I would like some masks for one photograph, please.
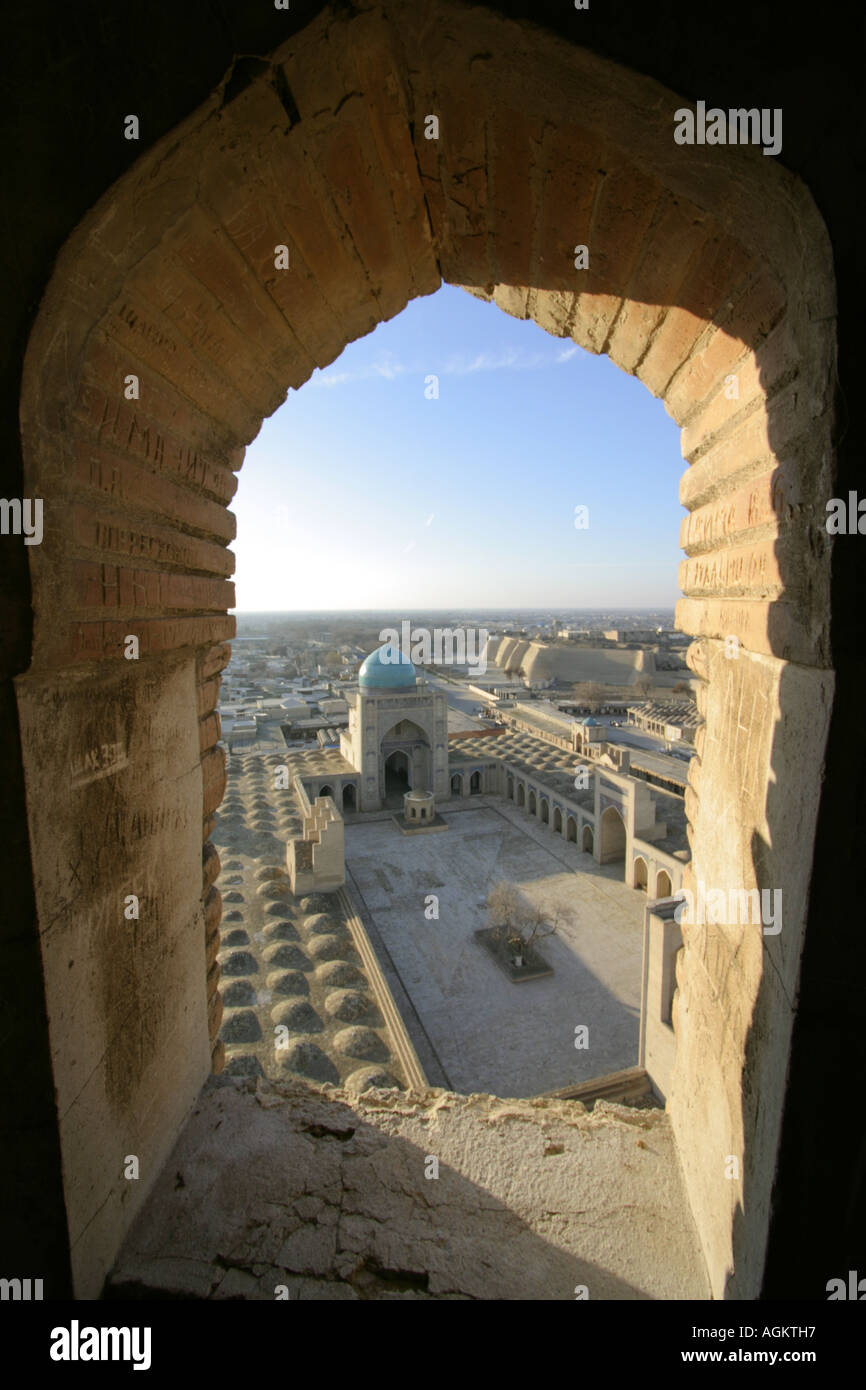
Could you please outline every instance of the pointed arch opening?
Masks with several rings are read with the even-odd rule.
[[[689,658],[706,727],[689,771],[687,882],[792,885],[785,946],[799,960],[804,929],[808,870],[833,682],[829,646],[829,537],[823,524],[833,465],[834,285],[827,233],[806,187],[756,150],[675,147],[671,134],[677,94],[547,33],[517,60],[515,27],[494,14],[442,3],[422,39],[409,7],[385,6],[362,32],[346,15],[318,17],[239,91],[229,84],[143,155],[90,212],[61,251],[28,345],[20,400],[26,495],[50,498],[55,522],[29,554],[35,627],[30,667],[16,681],[45,973],[61,1140],[75,1170],[69,1184],[70,1229],[89,1232],[74,1253],[77,1288],[94,1293],[115,1240],[95,1219],[103,1210],[135,1215],[111,1166],[76,1143],[73,1100],[108,1128],[149,1101],[161,1120],[141,1163],[156,1162],[183,1122],[210,1065],[219,1068],[221,1003],[212,963],[221,910],[209,840],[226,781],[215,693],[231,640],[235,473],[262,420],[348,343],[446,280],[636,374],[682,427],[684,524],[678,625],[694,639]],[[733,1218],[719,1196],[710,1143],[722,1142],[743,1160],[739,1210],[768,1211],[772,1165],[763,1162],[780,1122],[791,1014],[788,989],[758,951],[744,975],[724,937],[709,975],[703,955],[685,945],[679,993],[707,1024],[678,1047],[672,1117],[695,1210],[706,1213],[704,1242],[717,1296],[723,1293],[735,1238]],[[161,930],[129,972],[124,940],[106,931],[100,969],[131,991],[108,1010],[85,988],[70,1003],[62,959],[91,937],[94,913],[130,875],[158,883]],[[605,810],[599,828],[603,864],[625,852],[622,818]],[[741,1111],[710,1099],[717,1128],[696,1126],[690,1096],[741,1096]],[[95,747],[108,749],[97,778],[57,777]],[[426,111],[454,113],[448,141],[424,139]],[[745,1241],[743,1287],[754,1287],[761,1233]],[[82,826],[100,843],[77,890]],[[759,1009],[775,1047],[753,1047],[748,1027]],[[585,273],[576,269],[573,243],[586,225],[590,255]],[[756,1097],[777,1097],[758,1144]],[[350,99],[359,70],[370,80],[362,114]],[[333,73],[334,99],[323,105],[314,92]],[[160,1001],[152,1013],[137,1006],[141,989]],[[137,637],[138,660],[123,655],[128,635]],[[88,1066],[90,1040],[108,1064]],[[456,53],[490,55],[471,69]],[[283,92],[291,91],[297,118],[287,120]],[[288,268],[276,265],[275,247],[287,247]],[[172,1080],[151,1095],[150,1077]]]

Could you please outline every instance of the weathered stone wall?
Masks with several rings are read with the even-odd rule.
[[[504,672],[522,670],[529,682],[544,682],[555,679],[577,682],[598,681],[610,686],[627,686],[633,683],[644,668],[643,659],[646,654],[640,651],[618,651],[612,648],[599,648],[534,641],[524,641],[514,638],[503,638],[495,642],[493,638],[487,645],[487,659]]]
[[[233,471],[264,416],[351,341],[446,279],[611,359],[646,383],[683,428],[685,506],[680,626],[701,640],[691,654],[706,722],[687,804],[695,875],[720,886],[782,887],[790,910],[777,940],[712,928],[687,937],[681,965],[678,1054],[670,1110],[716,1295],[736,1263],[736,1292],[749,1297],[759,1288],[830,696],[829,547],[823,520],[832,467],[830,424],[835,304],[827,234],[804,186],[756,149],[675,147],[671,134],[678,98],[653,81],[481,9],[394,2],[316,19],[267,62],[246,64],[99,202],[64,248],[28,348],[22,399],[26,495],[47,497],[52,521],[31,563],[35,619],[32,667],[18,694],[34,751],[48,717],[35,695],[81,682],[110,724],[124,635],[140,635],[143,678],[154,678],[179,657],[196,676],[187,716],[158,680],[148,717],[198,732],[204,865],[200,908],[189,905],[184,931],[198,938],[198,966],[162,955],[157,973],[165,988],[195,1000],[205,976],[211,1039],[218,1031],[216,855],[205,844],[225,778],[214,710],[230,621]],[[51,832],[38,818],[31,825],[50,1012],[61,1008],[44,933],[73,893],[69,865],[44,873],[53,856]],[[105,847],[105,883],[125,882],[127,854]],[[35,751],[28,772],[30,805],[40,803],[46,771]],[[142,1059],[128,1060],[131,1105],[147,1092]],[[82,1185],[104,1190],[109,1166],[93,1154]],[[56,815],[76,818],[75,789],[54,787]],[[171,846],[182,879],[194,872],[187,838]],[[126,815],[138,792],[118,782],[118,814]],[[588,244],[591,270],[574,271],[574,244]],[[440,139],[424,139],[426,114],[440,115]],[[274,269],[274,248],[290,247],[291,270]],[[104,1248],[95,1243],[80,1266],[95,1271]],[[140,399],[124,399],[127,374],[139,377]],[[740,1179],[723,1177],[727,1154],[740,1159]],[[78,1169],[66,1171],[67,1203],[80,1178]],[[156,874],[157,849],[141,869]],[[175,1056],[166,1030],[162,1060]]]
[[[673,1024],[673,1005],[676,988],[675,970],[677,954],[682,948],[682,933],[674,914],[678,910],[672,900],[664,902],[648,902],[644,915],[640,1036],[638,1065],[646,1069],[655,1094],[663,1099],[667,1098],[676,1061],[676,1035]],[[677,1001],[677,1020],[679,1024],[679,1010]]]
[[[36,899],[49,1014],[49,1033],[58,1111],[74,1286],[79,1297],[96,1298],[116,1249],[117,1235],[135,1215],[187,1119],[209,1067],[202,943],[204,923],[197,881],[188,871],[200,851],[201,764],[195,705],[195,662],[176,657],[158,663],[128,663],[100,673],[68,672],[21,679],[18,686],[31,838],[36,849]]]
[[[259,1080],[240,1084],[212,1079],[112,1272],[109,1296],[274,1299],[280,1295],[334,1301],[358,1298],[465,1298],[487,1300],[706,1299],[706,1273],[677,1163],[669,1118],[658,1109],[634,1109],[602,1098],[588,1114],[583,1104],[553,1096],[522,1101],[455,1095],[442,1090],[370,1091],[360,1098],[341,1088],[318,1094],[313,1088]],[[610,1208],[609,1173],[618,1172],[619,1210]]]
[[[345,881],[344,823],[332,798],[318,796],[310,809],[303,811],[303,833],[301,837],[288,841],[286,857],[290,891],[296,896],[308,893],[331,892],[342,886]]]
[[[737,660],[726,659],[721,642],[703,643],[691,661],[707,680],[698,697],[707,722],[700,736],[700,765],[691,772],[686,801],[693,858],[683,877],[683,887],[757,888],[781,892],[782,924],[778,934],[764,934],[763,924],[683,925],[685,948],[678,969],[677,1057],[668,1101],[717,1296],[754,1297],[764,1257],[762,1235],[767,1219],[808,895],[810,866],[797,847],[812,844],[832,688],[831,674],[743,651]]]

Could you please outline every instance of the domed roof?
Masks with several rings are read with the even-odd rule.
[[[385,644],[369,655],[361,665],[359,673],[359,687],[366,688],[414,689],[416,681],[415,665],[393,644]]]

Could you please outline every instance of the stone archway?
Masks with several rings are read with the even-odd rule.
[[[563,826],[563,818],[561,809],[559,807],[555,807],[553,817],[553,829],[555,833],[561,834]]]
[[[833,463],[834,286],[825,230],[806,188],[755,149],[676,147],[672,117],[682,100],[656,83],[542,32],[523,48],[518,27],[480,8],[392,0],[366,13],[319,16],[244,82],[226,80],[208,102],[143,156],[89,214],[61,251],[28,346],[20,401],[26,496],[49,498],[55,523],[29,555],[35,620],[31,667],[16,682],[40,921],[64,925],[41,939],[61,1133],[70,1169],[70,1229],[89,1233],[75,1251],[76,1288],[97,1289],[115,1228],[135,1215],[113,1170],[76,1141],[69,1117],[84,1074],[88,1109],[105,1128],[149,1097],[160,1121],[142,1163],[155,1163],[183,1121],[210,1062],[220,1068],[217,857],[207,843],[226,780],[215,702],[231,636],[234,474],[262,419],[348,343],[446,279],[637,374],[681,425],[686,471],[679,626],[696,639],[688,654],[703,718],[686,798],[693,862],[683,881],[787,887],[784,971],[764,963],[773,941],[741,944],[727,929],[686,939],[679,988],[700,1025],[679,1045],[669,1108],[718,1297],[732,1262],[734,1210],[767,1211],[784,1082],[832,680],[828,634],[829,538],[823,525]],[[133,966],[104,921],[103,974],[138,982],[106,1008],[69,980],[62,968],[127,878],[158,883],[160,928]],[[765,1238],[749,1216],[736,1261],[738,1289],[754,1288]],[[719,1196],[714,1156],[723,1149],[741,1156],[743,1178]],[[746,1048],[758,1001],[772,1046]],[[448,139],[424,139],[426,112],[442,112]],[[83,835],[100,839],[75,892]],[[573,247],[589,238],[590,269],[577,271]],[[148,1075],[172,1077],[155,1096]],[[107,1065],[90,1066],[89,1038]]]
[[[672,890],[671,880],[669,875],[666,870],[659,870],[656,879],[656,885],[655,894],[656,898],[666,898],[671,896]]]
[[[386,806],[402,808],[404,794],[411,789],[411,772],[409,754],[404,750],[397,749],[391,752],[384,758],[384,798]]]
[[[547,798],[541,796],[540,801],[540,813],[539,817],[541,822],[544,824],[549,824],[549,804]]]
[[[621,813],[616,807],[610,806],[603,811],[599,825],[599,862],[603,864],[624,859],[627,838],[625,824]]]
[[[402,808],[402,795],[408,790],[429,790],[431,786],[431,772],[432,764],[430,743],[426,730],[413,720],[404,717],[385,732],[379,740],[383,794],[392,807],[397,806],[396,797],[400,797],[399,808]]]
[[[577,823],[574,816],[569,815],[566,824],[566,841],[577,843]]]
[[[514,779],[510,774],[507,778],[507,799],[514,800]]]
[[[525,793],[525,783],[519,782],[517,789],[517,796],[516,800],[519,807],[524,807],[526,798]]]
[[[356,789],[354,784],[349,783],[344,786],[342,796],[342,808],[344,812],[352,813],[357,810]]]
[[[461,796],[462,794],[463,779],[462,774],[457,773],[452,775],[450,781],[451,795]]]
[[[594,848],[594,836],[592,827],[589,824],[585,824],[582,831],[581,840],[581,848],[582,852],[593,854]]]
[[[648,884],[648,867],[646,861],[643,857],[639,856],[635,860],[633,865],[632,886],[636,889],[646,892]]]
[[[527,808],[530,815],[535,816],[537,812],[537,798],[534,790],[530,790],[528,800],[528,804]]]

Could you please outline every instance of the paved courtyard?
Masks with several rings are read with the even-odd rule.
[[[647,896],[622,882],[622,863],[602,866],[507,801],[478,799],[462,810],[445,803],[441,811],[450,829],[411,837],[402,835],[391,819],[346,826],[347,883],[368,911],[452,1088],[463,1093],[484,1092],[506,1097],[528,1097],[637,1064],[643,910]],[[554,970],[554,976],[514,985],[472,936],[477,928],[488,925],[482,903],[491,885],[500,878],[514,880],[535,903],[564,910],[566,918],[557,935],[546,939],[540,948]],[[425,900],[437,894],[439,920],[425,918]],[[588,1026],[588,1048],[575,1048],[576,1026]]]

